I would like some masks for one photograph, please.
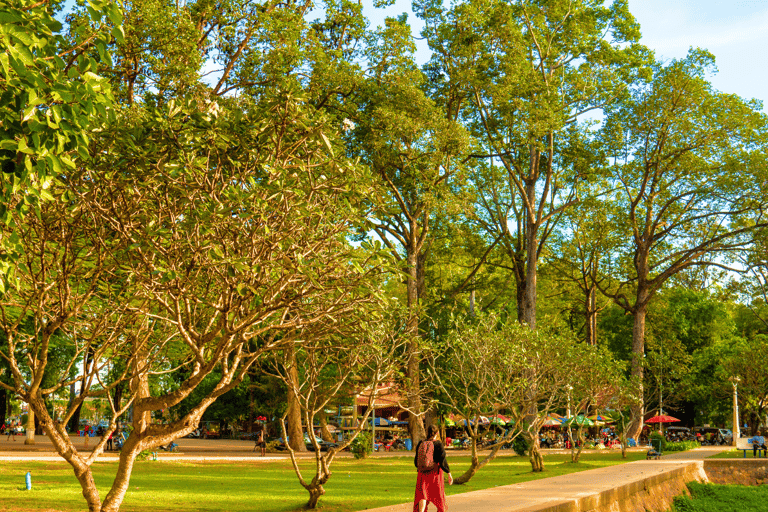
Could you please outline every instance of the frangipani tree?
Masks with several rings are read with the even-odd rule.
[[[168,105],[167,110],[123,117],[92,145],[93,164],[69,173],[50,191],[55,198],[38,223],[18,224],[24,228],[0,226],[4,235],[18,241],[31,256],[19,270],[22,284],[7,292],[0,303],[0,326],[9,338],[9,348],[3,355],[14,369],[14,383],[6,388],[27,400],[57,449],[74,468],[90,511],[117,511],[127,491],[134,459],[140,453],[193,431],[209,404],[241,382],[248,368],[272,351],[326,335],[355,320],[359,305],[374,300],[380,267],[375,249],[350,245],[346,239],[358,220],[366,179],[364,169],[334,156],[333,133],[294,95],[286,93],[265,104],[210,111],[205,104]],[[133,410],[132,430],[121,451],[116,480],[102,501],[90,468],[105,442],[98,443],[90,454],[79,452],[64,431],[64,422],[47,413],[41,397],[67,387],[66,377],[54,388],[42,389],[40,383],[47,366],[46,352],[51,334],[60,330],[71,338],[77,349],[69,366],[82,365],[77,378],[84,388],[77,399],[109,395],[119,382],[128,382],[130,391],[112,411],[110,429],[130,404]],[[214,371],[219,381],[189,412],[166,425],[152,423],[151,412],[177,405]],[[156,375],[180,369],[188,376],[177,387],[149,392]],[[114,359],[125,363],[123,372],[104,382],[105,370]]]

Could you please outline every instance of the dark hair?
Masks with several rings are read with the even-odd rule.
[[[432,424],[428,426],[427,433],[427,439],[431,439],[432,438],[436,435],[438,431],[438,427],[436,425]]]

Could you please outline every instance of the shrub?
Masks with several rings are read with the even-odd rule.
[[[665,451],[670,452],[680,452],[690,450],[697,448],[701,446],[699,442],[695,441],[681,441],[679,442],[671,442],[666,444]]]
[[[512,444],[512,448],[517,455],[521,456],[525,456],[530,448],[530,444],[528,440],[524,438],[524,436],[520,435],[515,438]]]
[[[656,440],[660,440],[661,444],[660,443],[661,450],[660,450],[662,453],[666,451],[667,444],[666,440],[663,435],[657,432],[654,432],[650,434],[649,438],[651,441]],[[651,442],[652,447],[655,443]]]
[[[366,431],[361,431],[358,435],[352,442],[350,445],[350,450],[356,459],[363,459],[373,452],[371,434]]]

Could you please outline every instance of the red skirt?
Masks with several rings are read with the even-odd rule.
[[[422,500],[427,500],[427,510],[430,502],[437,507],[437,512],[445,512],[446,508],[445,501],[444,482],[442,469],[438,466],[436,469],[428,473],[418,472],[413,509],[413,512],[418,512],[418,503]]]

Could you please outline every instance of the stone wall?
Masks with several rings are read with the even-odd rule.
[[[768,459],[764,458],[752,458],[750,453],[746,459],[708,459],[704,461],[704,469],[710,482],[718,484],[759,485],[763,485],[768,483]]]
[[[613,489],[577,499],[528,508],[517,512],[665,512],[669,510],[675,497],[684,494],[688,494],[687,483],[694,481],[704,482],[708,481],[702,462],[692,462],[691,464],[668,471],[636,481],[620,485]]]
[[[758,485],[768,484],[768,459],[747,459],[708,459],[704,461],[692,462],[688,465],[634,482],[620,485],[616,488],[593,495],[571,500],[534,507],[518,512],[665,512],[670,510],[675,497],[689,494],[686,484],[693,481],[723,484]]]

